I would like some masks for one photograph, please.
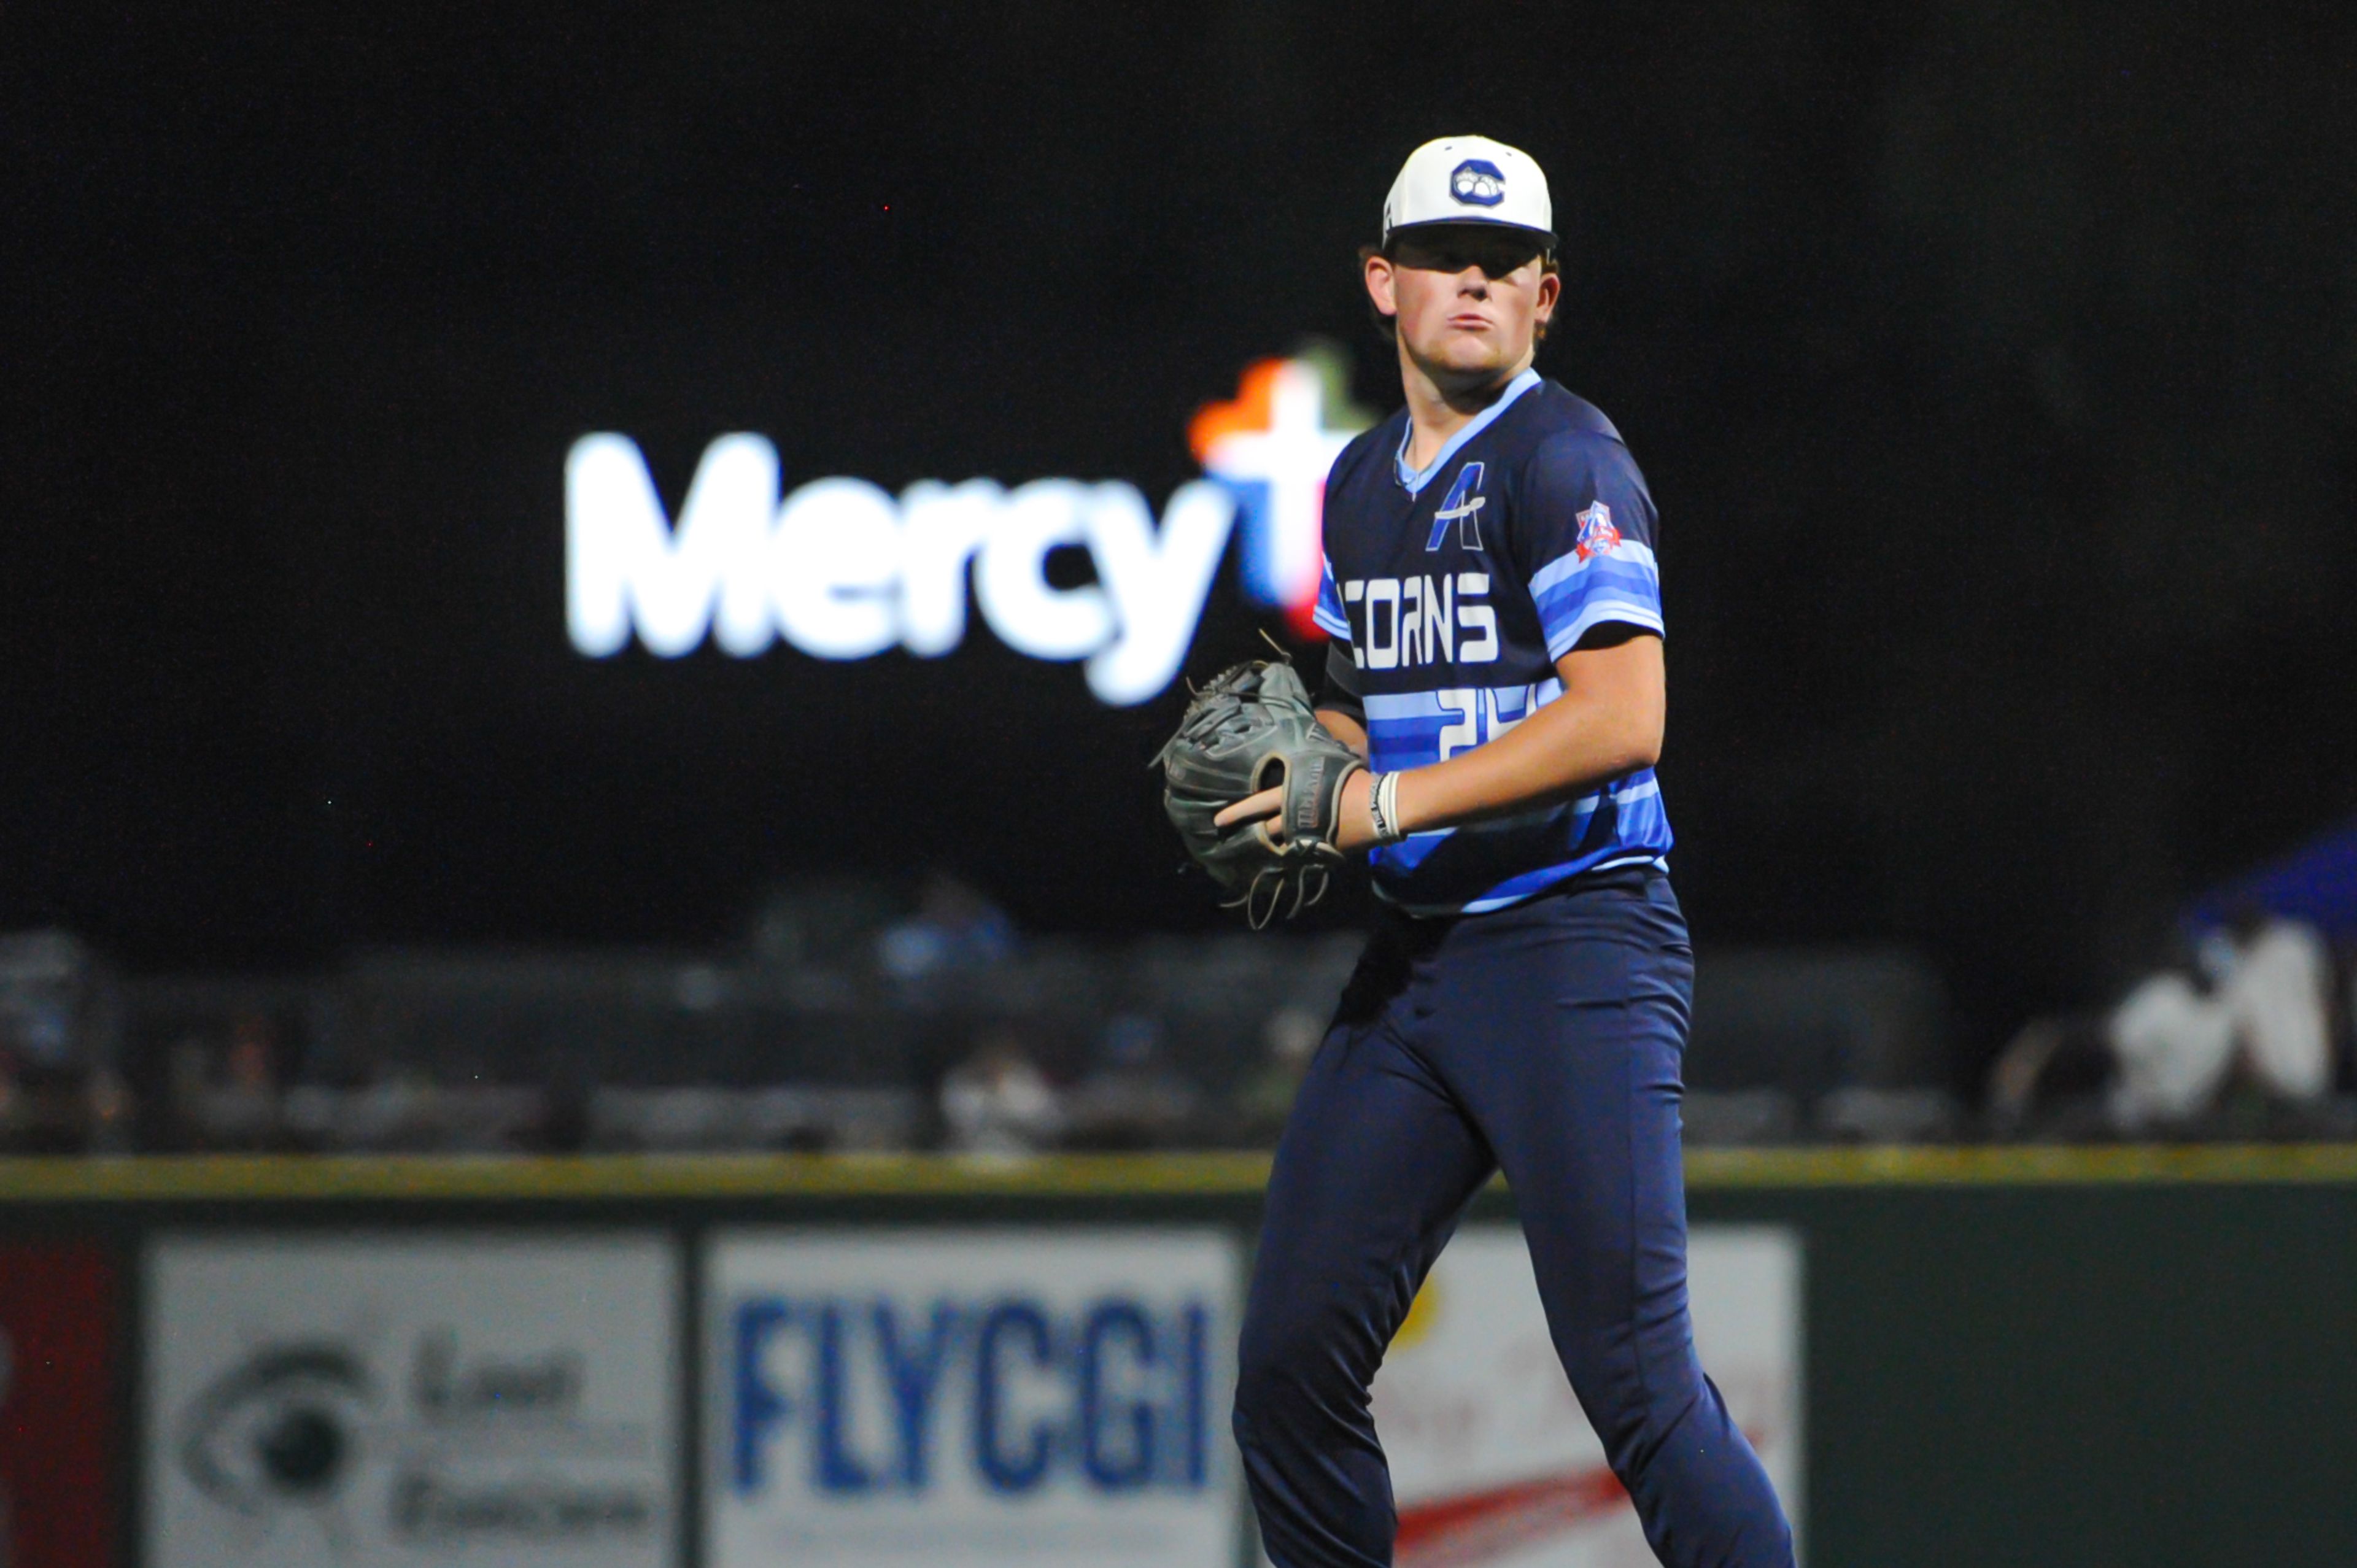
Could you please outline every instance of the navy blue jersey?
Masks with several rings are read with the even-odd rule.
[[[1405,467],[1410,423],[1405,410],[1353,440],[1331,467],[1322,509],[1326,573],[1316,614],[1318,626],[1348,647],[1364,704],[1373,768],[1383,773],[1429,765],[1492,739],[1562,693],[1554,663],[1595,628],[1615,622],[1662,633],[1653,504],[1631,454],[1601,411],[1533,371],[1520,376],[1419,472]],[[1643,768],[1574,801],[1479,824],[1415,834],[1371,856],[1377,894],[1415,914],[1480,912],[1511,905],[1573,875],[1604,866],[1662,859],[1673,842],[1653,770]]]

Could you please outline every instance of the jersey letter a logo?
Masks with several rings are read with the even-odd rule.
[[[1429,552],[1437,552],[1451,522],[1457,522],[1459,544],[1468,551],[1479,551],[1481,547],[1477,517],[1486,499],[1480,492],[1485,467],[1480,460],[1464,465],[1436,512],[1426,549]]]

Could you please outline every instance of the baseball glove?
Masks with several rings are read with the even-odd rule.
[[[1334,845],[1343,784],[1362,764],[1357,755],[1318,725],[1306,687],[1288,661],[1259,660],[1235,664],[1196,691],[1178,728],[1156,758],[1165,773],[1165,810],[1192,857],[1231,897],[1225,907],[1243,907],[1253,929],[1262,929],[1281,911],[1289,918],[1324,895],[1332,869],[1346,858]],[[1220,829],[1212,820],[1224,807],[1261,790],[1283,787],[1282,839],[1273,836],[1265,821]]]

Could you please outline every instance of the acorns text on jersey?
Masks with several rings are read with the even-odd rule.
[[[1468,572],[1452,575],[1348,579],[1340,584],[1345,613],[1351,623],[1350,643],[1354,664],[1374,670],[1496,661],[1500,653],[1496,612],[1487,600],[1491,583],[1487,573]]]

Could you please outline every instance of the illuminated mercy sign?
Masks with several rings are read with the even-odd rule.
[[[1006,489],[989,480],[914,483],[897,498],[861,478],[823,478],[779,499],[780,465],[774,446],[758,435],[726,435],[706,449],[675,525],[670,527],[640,450],[628,437],[604,433],[577,441],[567,460],[568,623],[574,647],[593,658],[619,653],[634,629],[651,652],[677,658],[712,636],[725,652],[749,659],[780,637],[814,658],[856,660],[898,646],[924,658],[947,653],[963,639],[970,564],[974,599],[994,632],[1017,651],[1045,660],[1083,660],[1091,690],[1108,704],[1135,704],[1165,690],[1180,667],[1232,523],[1232,499],[1208,480],[1185,484],[1170,499],[1158,532],[1143,497],[1129,484],[1044,479]],[[1060,546],[1085,546],[1096,565],[1097,583],[1059,589],[1045,575],[1049,553]]]
[[[825,477],[780,496],[780,463],[773,445],[756,434],[726,435],[706,448],[675,521],[668,518],[639,446],[621,434],[591,434],[574,444],[565,464],[568,630],[576,650],[596,659],[618,654],[633,636],[658,657],[682,657],[709,638],[732,657],[757,657],[780,638],[814,658],[856,660],[897,646],[920,658],[947,654],[963,640],[969,596],[995,634],[1015,650],[1041,660],[1083,660],[1089,688],[1106,704],[1135,705],[1165,691],[1181,668],[1238,511],[1245,521],[1243,576],[1248,594],[1308,628],[1321,571],[1318,524],[1325,473],[1351,432],[1328,426],[1329,405],[1350,418],[1338,363],[1319,355],[1254,365],[1236,402],[1204,408],[1189,434],[1211,478],[1183,484],[1168,500],[1158,528],[1142,494],[1129,483],[1045,478],[1007,489],[991,480],[918,481],[896,497],[865,479]],[[1059,588],[1046,575],[1051,551],[1083,547],[1094,565],[1095,582]]]
[[[1315,348],[1289,360],[1263,360],[1246,371],[1237,400],[1203,408],[1189,425],[1190,446],[1207,473],[1223,481],[1236,494],[1244,520],[1242,570],[1246,593],[1256,602],[1284,611],[1297,634],[1322,637],[1312,620],[1322,571],[1322,506],[1325,480],[1335,459],[1353,436],[1375,422],[1372,415],[1349,403],[1346,369],[1338,351]]]

